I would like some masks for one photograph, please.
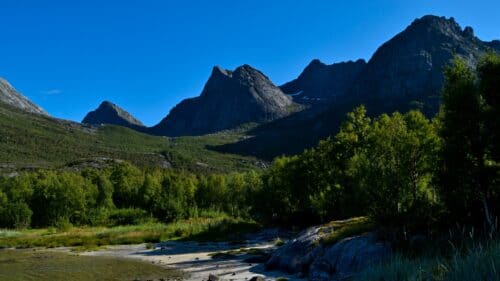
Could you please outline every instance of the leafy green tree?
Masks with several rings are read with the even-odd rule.
[[[197,205],[202,208],[217,211],[223,211],[226,205],[227,199],[227,184],[226,179],[223,175],[215,174],[210,175],[201,177],[199,181],[199,184],[195,194],[196,198]]]
[[[77,174],[68,173],[66,172],[58,173],[46,171],[39,173],[38,177],[34,182],[34,191],[32,201],[33,221],[36,226],[54,226],[63,223],[67,223],[83,224],[87,223],[87,212],[91,206],[95,205],[96,188],[86,179]]]
[[[96,186],[97,190],[96,205],[95,207],[99,209],[112,209],[115,207],[113,201],[113,185],[109,179],[108,173],[96,170],[87,170],[82,173],[83,177],[90,180],[92,184]]]
[[[442,162],[439,179],[443,199],[453,220],[475,225],[481,216],[490,229],[494,228],[494,203],[498,197],[499,168],[498,163],[498,141],[499,127],[498,103],[500,79],[500,58],[495,55],[489,55],[482,59],[478,66],[477,77],[464,61],[456,59],[453,65],[446,70],[446,79],[443,93],[442,124],[441,135],[443,139]]]
[[[32,212],[28,205],[31,199],[33,192],[31,185],[31,179],[29,175],[24,174],[13,178],[5,179],[0,181],[0,226],[12,228],[25,228],[30,226]]]
[[[333,139],[320,143],[319,147],[324,146],[330,160],[326,162],[331,164],[325,168],[330,174],[327,178],[334,183],[334,185],[340,194],[335,195],[338,199],[339,205],[336,209],[337,217],[349,217],[362,215],[366,214],[369,203],[366,191],[358,184],[357,165],[360,155],[365,152],[368,146],[368,137],[372,124],[372,120],[366,115],[367,111],[363,105],[355,108],[352,112],[348,113],[346,121],[343,123],[339,132]]]
[[[404,225],[422,223],[430,220],[430,209],[437,200],[432,182],[434,168],[437,158],[440,141],[434,126],[419,112],[413,111],[403,115],[396,113],[390,116],[385,114],[379,117],[373,124],[367,137],[367,145],[366,150],[360,151],[355,159],[355,166],[357,182],[361,188],[365,190],[369,200],[369,214],[381,223],[396,225]]]
[[[110,179],[113,185],[114,189],[113,197],[113,201],[116,206],[120,208],[139,207],[140,203],[138,192],[143,184],[144,180],[142,171],[128,163],[124,163],[113,167],[111,172]]]

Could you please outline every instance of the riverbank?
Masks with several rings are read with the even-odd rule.
[[[185,273],[184,280],[191,281],[207,280],[211,274],[215,275],[224,280],[242,281],[249,280],[253,277],[260,276],[267,280],[275,280],[279,278],[287,278],[283,280],[291,280],[298,281],[303,279],[278,271],[269,271],[264,267],[262,256],[275,250],[276,244],[276,238],[271,238],[274,236],[258,236],[253,239],[236,244],[227,242],[191,242],[173,241],[155,244],[153,249],[148,249],[148,244],[134,245],[130,245],[110,246],[105,249],[96,251],[83,252],[79,254],[83,256],[104,257],[117,257],[143,261],[170,269],[174,269],[179,270]]]

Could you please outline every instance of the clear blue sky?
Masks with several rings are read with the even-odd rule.
[[[311,59],[318,58],[328,63],[361,58],[369,59],[379,45],[401,31],[415,18],[428,14],[452,16],[463,26],[473,26],[478,36],[485,41],[500,38],[500,1],[426,0],[413,1],[397,0],[392,1],[276,0],[208,0],[204,1],[184,0],[117,0],[113,1],[99,0],[74,1],[62,0],[2,0],[0,8],[0,76],[6,78],[21,92],[43,107],[53,116],[80,121],[88,110],[94,109],[102,100],[110,100],[123,107],[148,125],[153,125],[166,115],[173,106],[184,98],[199,95],[214,65],[231,69],[246,62],[263,71],[278,85],[296,77]]]

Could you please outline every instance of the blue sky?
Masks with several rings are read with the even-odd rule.
[[[0,76],[6,78],[21,92],[43,107],[53,116],[78,121],[90,110],[95,108],[103,100],[111,100],[124,108],[148,125],[153,125],[165,116],[173,106],[184,98],[199,95],[214,65],[232,69],[246,62],[266,73],[277,85],[295,78],[311,59],[318,58],[328,63],[361,58],[369,59],[378,46],[405,28],[413,19],[428,14],[452,16],[463,26],[471,25],[480,39],[489,40],[500,38],[500,1],[425,0],[413,1],[398,0],[390,1],[277,0],[205,1],[99,0],[74,1],[60,0],[2,0],[0,15],[1,38],[0,49]]]

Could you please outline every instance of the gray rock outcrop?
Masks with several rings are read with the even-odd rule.
[[[40,107],[18,92],[11,86],[7,80],[0,78],[0,102],[7,104],[13,107],[17,108],[26,112],[48,116],[48,113]]]
[[[290,240],[274,252],[266,264],[266,267],[270,269],[276,269],[296,274],[301,273],[308,277],[309,280],[345,280],[345,278],[351,277],[364,268],[370,265],[381,261],[391,256],[392,251],[390,245],[386,243],[378,241],[373,233],[368,233],[343,239],[336,243],[330,245],[321,243],[322,238],[329,234],[329,230],[322,227],[312,227],[302,232],[294,239]]]

